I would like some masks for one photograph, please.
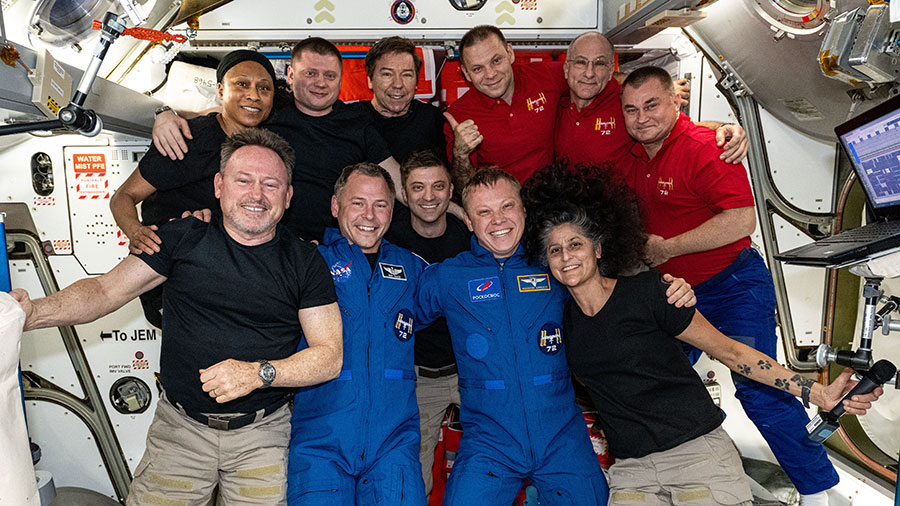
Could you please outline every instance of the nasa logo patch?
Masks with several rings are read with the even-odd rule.
[[[468,289],[471,302],[481,302],[502,299],[502,295],[499,277],[490,277],[478,279],[468,281]]]
[[[542,291],[549,291],[551,287],[548,274],[531,274],[527,275],[523,275],[517,276],[518,288],[519,292],[524,293]]]
[[[404,308],[397,313],[394,324],[394,332],[397,338],[402,342],[407,342],[414,336],[414,325],[412,313],[410,310]]]
[[[552,322],[548,322],[541,327],[538,339],[538,343],[541,351],[546,354],[551,355],[558,353],[562,348],[562,330],[560,325]]]
[[[342,261],[338,261],[330,267],[330,272],[332,276],[334,283],[338,283],[346,281],[350,277],[352,272],[351,267],[352,261],[348,261],[346,264]]]
[[[403,265],[396,265],[383,263],[379,263],[381,274],[383,278],[388,279],[399,280],[406,281],[407,279]]]

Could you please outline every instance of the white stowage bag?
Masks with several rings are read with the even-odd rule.
[[[5,292],[0,292],[0,506],[39,506],[40,502],[26,429],[18,377],[18,370],[20,343],[25,316],[18,303]]]

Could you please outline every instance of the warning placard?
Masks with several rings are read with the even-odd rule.
[[[108,183],[106,172],[106,162],[104,153],[77,153],[72,155],[72,161],[75,174],[76,192],[78,199],[109,199]]]
[[[73,154],[73,165],[75,174],[82,173],[95,173],[105,174],[106,170],[106,166],[105,155],[101,153],[95,154]]]
[[[109,185],[105,172],[97,173],[75,173],[76,188],[77,199],[106,199],[110,198]]]

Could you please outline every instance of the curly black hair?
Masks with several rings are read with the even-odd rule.
[[[546,243],[553,228],[561,224],[570,223],[580,229],[593,244],[602,246],[602,257],[598,262],[601,275],[613,277],[632,271],[640,265],[647,238],[644,232],[640,209],[635,193],[617,177],[611,167],[577,166],[571,171],[566,160],[536,171],[524,184],[521,193],[527,214],[526,227],[523,239],[526,254],[533,260],[539,260],[546,264]]]

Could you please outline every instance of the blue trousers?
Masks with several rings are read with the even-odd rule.
[[[290,455],[287,500],[290,506],[425,506],[426,498],[421,468],[418,458],[418,438],[414,443],[395,448],[385,453],[359,473],[349,472],[341,459],[330,459],[304,452],[292,451]]]
[[[527,478],[537,490],[541,506],[595,506],[607,504],[609,493],[605,478],[597,465],[572,466],[575,456],[558,453],[545,456],[543,465],[527,474],[511,469],[485,453],[465,455],[461,452],[450,474],[443,506],[509,506]],[[596,462],[596,457],[592,455],[593,461]]]
[[[801,494],[813,494],[830,488],[838,483],[839,478],[822,445],[809,440],[805,426],[810,420],[799,400],[791,394],[732,373],[736,389],[736,395],[749,419],[755,424],[789,478]],[[722,333],[771,357],[776,357],[775,311],[776,307],[774,288],[770,274],[763,260],[754,249],[745,249],[731,265],[712,278],[693,288],[697,298],[697,308],[704,317]],[[688,352],[693,364],[700,357],[700,351],[692,347]]]

